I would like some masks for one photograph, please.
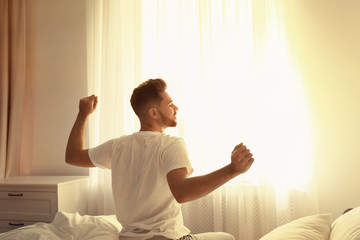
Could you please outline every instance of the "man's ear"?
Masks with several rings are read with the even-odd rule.
[[[157,109],[153,107],[150,107],[148,111],[149,116],[153,119],[157,120],[159,118],[159,114]]]

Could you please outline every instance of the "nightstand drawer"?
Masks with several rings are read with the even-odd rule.
[[[40,221],[51,222],[57,211],[57,194],[54,192],[34,192],[18,191],[14,192],[10,191],[0,191],[0,215],[2,220],[7,220]]]
[[[25,226],[30,225],[36,223],[32,221],[16,221],[0,220],[0,233],[6,232],[11,230],[14,229]]]

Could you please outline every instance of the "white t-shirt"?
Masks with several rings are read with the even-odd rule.
[[[116,214],[118,221],[122,224],[123,228],[119,237],[136,237],[136,239],[147,239],[157,235],[161,235],[173,239],[177,239],[191,232],[183,225],[181,206],[174,198],[168,185],[166,175],[172,170],[186,167],[190,175],[193,170],[189,158],[185,142],[180,138],[156,132],[145,131],[141,131],[130,135],[126,135],[116,139],[111,140],[103,144],[89,150],[89,156],[93,164],[98,167],[112,169],[112,185]]]

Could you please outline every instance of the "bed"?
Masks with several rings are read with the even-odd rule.
[[[82,216],[78,213],[74,213],[58,212],[55,217],[52,223],[37,223],[19,228],[0,234],[0,239],[3,240],[72,240],[76,239],[97,240],[117,240],[119,231],[121,230],[121,226],[114,215],[92,216],[86,215]]]
[[[59,240],[81,239],[92,240],[114,240],[118,239],[118,234],[121,229],[121,226],[116,219],[114,215],[92,216],[86,215],[82,216],[77,213],[72,213],[58,212],[55,217],[53,223],[38,223],[12,230],[8,232],[0,234],[0,240],[10,240],[14,239],[19,240],[46,240],[50,239]],[[333,222],[330,214],[320,214],[303,217],[279,227],[273,230],[261,238],[260,240],[323,240],[360,240],[360,206],[345,212]]]

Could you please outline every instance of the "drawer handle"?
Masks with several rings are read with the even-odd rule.
[[[21,227],[19,226],[24,226],[24,223],[7,223],[11,226],[18,226]]]
[[[16,194],[14,194],[8,193],[8,196],[13,197],[21,197],[24,195],[22,193]]]

